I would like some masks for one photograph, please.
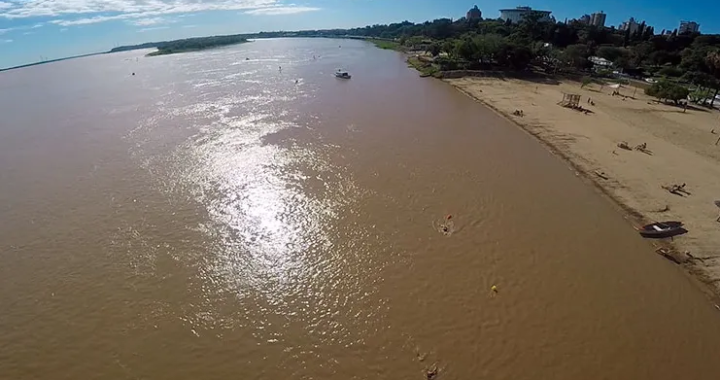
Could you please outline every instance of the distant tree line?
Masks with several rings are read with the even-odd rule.
[[[245,35],[227,35],[223,36],[218,36],[191,38],[171,41],[155,42],[129,46],[123,46],[114,48],[110,52],[116,52],[140,49],[157,48],[157,51],[149,54],[150,56],[155,55],[162,55],[178,53],[182,52],[195,51],[247,42]]]

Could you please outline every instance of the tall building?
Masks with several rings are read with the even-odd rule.
[[[697,22],[691,21],[681,21],[678,30],[678,34],[687,33],[695,33],[699,32],[699,28],[700,26]]]
[[[500,9],[500,18],[504,21],[510,20],[511,23],[518,23],[524,19],[525,15],[535,12],[541,14],[539,21],[551,21],[550,15],[552,11],[545,11],[533,10],[532,8],[525,6],[519,6],[513,9]]]
[[[582,16],[577,20],[581,23],[586,24],[590,24],[591,20],[591,16],[586,14]]]
[[[469,20],[480,20],[482,17],[482,13],[477,6],[476,4],[475,6],[466,13],[466,19]]]
[[[628,21],[623,22],[619,27],[618,30],[623,31],[630,30],[631,33],[634,33],[639,29],[640,25],[632,16]]]
[[[604,27],[606,20],[606,16],[607,16],[603,11],[599,11],[601,12],[593,13],[590,17],[590,24],[599,27]]]

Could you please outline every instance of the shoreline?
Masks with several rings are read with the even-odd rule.
[[[521,79],[481,77],[481,78],[440,79],[444,82],[514,124],[546,147],[552,154],[557,156],[569,165],[575,173],[611,202],[632,225],[639,226],[656,220],[651,212],[639,206],[643,201],[629,202],[627,194],[621,194],[616,185],[612,186],[610,181],[602,178],[597,174],[596,165],[601,169],[605,166],[582,153],[569,147],[573,143],[563,139],[554,139],[562,128],[555,128],[549,125],[552,121],[542,115],[533,120],[512,115],[512,111],[508,106],[516,102],[507,100],[494,101],[490,98],[496,94],[487,94],[485,90],[494,86],[502,86],[514,81],[517,86],[509,85],[504,92],[514,93],[518,97],[525,97],[527,93],[517,92],[524,87],[535,87],[536,93],[541,86],[545,92],[548,86],[557,92],[560,86],[543,83],[526,82]],[[720,279],[716,276],[720,268],[720,262],[707,264],[705,260],[712,260],[715,256],[710,252],[702,249],[703,243],[712,242],[711,238],[703,236],[693,238],[702,242],[684,242],[686,236],[694,233],[691,228],[689,233],[671,241],[664,240],[652,240],[648,242],[658,254],[678,265],[687,276],[716,305],[720,303]],[[573,83],[569,86],[576,87],[584,100],[589,96],[610,96],[592,88],[579,89],[579,84]],[[562,117],[562,113],[573,111],[556,106],[547,108],[546,112]],[[623,192],[642,197],[641,192],[630,185],[623,184]],[[647,100],[644,94],[636,94],[640,100]],[[586,91],[596,91],[597,94],[588,95]],[[561,80],[566,88],[569,82]]]
[[[575,172],[592,185],[605,196],[609,197],[615,206],[620,208],[624,212],[624,217],[638,223],[646,223],[647,218],[642,213],[619,200],[610,190],[606,188],[589,173],[585,170],[568,155],[550,141],[544,138],[539,134],[534,132],[525,125],[511,118],[511,114],[505,112],[477,97],[471,93],[461,88],[454,85],[446,80],[442,80],[470,98],[491,110],[516,126],[537,140],[554,154],[564,160]]]

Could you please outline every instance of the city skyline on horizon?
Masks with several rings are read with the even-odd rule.
[[[499,18],[500,9],[511,9],[521,5],[552,12],[557,21],[576,19],[583,15],[603,11],[607,18],[605,26],[617,26],[632,17],[654,26],[656,31],[678,28],[681,21],[694,21],[702,26],[701,31],[710,34],[720,32],[720,24],[713,23],[710,11],[699,11],[682,7],[676,11],[670,9],[659,10],[648,0],[640,0],[629,6],[617,0],[594,1],[584,4],[566,4],[558,0],[525,1],[518,5],[515,0],[492,0],[483,2],[454,0],[416,0],[411,8],[390,0],[309,0],[295,4],[285,0],[159,0],[151,3],[140,0],[57,0],[52,2],[11,0],[0,0],[0,69],[35,62],[40,56],[50,59],[107,51],[116,46],[217,34],[253,33],[265,31],[347,28],[404,21],[419,22],[441,18],[460,18],[475,5],[482,11],[482,18]],[[701,0],[710,9],[720,10],[720,5]]]

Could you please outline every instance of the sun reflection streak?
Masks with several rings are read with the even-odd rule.
[[[305,262],[313,252],[331,245],[331,239],[328,233],[337,215],[335,210],[339,205],[335,197],[312,196],[306,192],[308,177],[302,170],[327,171],[332,169],[318,157],[318,152],[308,149],[291,149],[280,144],[265,143],[263,137],[299,127],[291,123],[279,121],[268,113],[243,117],[223,117],[197,134],[187,146],[193,163],[185,173],[190,182],[197,184],[194,192],[196,199],[205,205],[212,224],[205,229],[215,235],[219,243],[215,248],[215,268],[241,293],[249,290],[261,292],[270,298],[278,298],[300,290],[303,280],[317,275],[317,266]]]

